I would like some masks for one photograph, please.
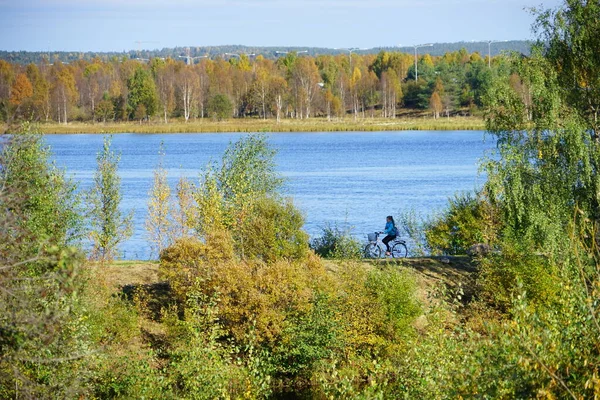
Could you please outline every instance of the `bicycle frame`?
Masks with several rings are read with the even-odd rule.
[[[370,240],[365,247],[364,251],[366,258],[380,258],[386,254],[384,250],[385,246],[380,237],[384,232],[374,232],[375,240]],[[397,236],[397,237],[389,242],[390,249],[392,254],[391,255],[393,258],[406,257],[407,253],[406,242]]]

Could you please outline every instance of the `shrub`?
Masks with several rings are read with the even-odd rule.
[[[490,245],[495,243],[500,226],[498,212],[481,193],[474,196],[470,193],[456,195],[449,202],[447,209],[439,216],[427,222],[425,228],[425,235],[428,247],[433,254],[465,254],[470,246],[479,243]]]
[[[239,229],[233,231],[233,236],[237,244],[236,253],[241,255],[244,259],[258,260],[268,263],[283,259],[297,260],[305,258],[308,252],[308,236],[302,229],[304,220],[299,210],[295,208],[290,201],[279,202],[271,198],[257,199],[251,210],[251,214],[243,220]]]
[[[349,349],[360,354],[376,354],[390,350],[394,343],[402,343],[401,339],[412,332],[411,324],[420,312],[420,306],[414,295],[415,283],[406,271],[389,268],[367,271],[362,264],[349,263],[344,269],[339,272],[340,278],[339,288],[338,309],[345,333],[344,338]]]
[[[505,312],[510,311],[512,301],[521,291],[525,291],[528,297],[532,303],[550,305],[556,296],[558,288],[558,271],[551,261],[546,257],[506,243],[500,248],[500,252],[481,260],[477,281],[477,290],[480,297],[489,304]]]
[[[342,230],[337,225],[331,226],[327,225],[322,230],[322,236],[312,239],[309,246],[315,251],[315,253],[324,258],[345,259],[359,259],[362,255],[362,244],[351,235],[350,230]]]

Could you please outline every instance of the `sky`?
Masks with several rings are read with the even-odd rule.
[[[354,47],[363,48],[405,46],[434,42],[533,39],[531,28],[534,18],[527,9],[533,7],[556,8],[563,2],[558,0],[0,0],[0,50],[17,51],[122,51],[139,49],[160,49],[165,47],[231,45],[262,46]]]

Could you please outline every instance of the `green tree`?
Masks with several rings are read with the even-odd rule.
[[[217,94],[210,99],[208,103],[208,110],[211,115],[218,120],[222,120],[231,117],[233,110],[233,105],[229,97],[223,94]]]
[[[138,67],[134,72],[133,76],[128,80],[127,85],[129,92],[127,100],[127,105],[130,118],[140,119],[138,113],[141,104],[145,110],[145,116],[151,116],[155,115],[158,109],[158,98],[155,84],[149,72],[141,67]]]
[[[76,243],[81,237],[80,203],[75,184],[65,177],[65,173],[50,162],[50,149],[43,146],[43,136],[32,126],[26,122],[21,127],[18,135],[2,147],[1,156],[4,163],[0,168],[0,187],[9,187],[19,195],[19,202],[13,208],[3,205],[2,209],[19,216],[17,223],[21,230],[29,234],[28,245],[21,250],[23,259],[34,258],[38,254],[56,246],[62,247]],[[32,263],[35,269],[44,269],[43,264],[39,265]]]
[[[600,3],[596,0],[587,1],[581,0],[566,0],[563,7],[552,10],[538,11],[535,27],[539,35],[539,46],[543,47],[545,59],[549,62],[556,74],[556,79],[564,93],[563,99],[568,104],[583,118],[591,129],[594,138],[599,139],[600,118],[600,54],[598,50],[600,46]]]
[[[3,147],[0,153],[0,271],[0,398],[33,398],[70,397],[74,395],[85,395],[86,374],[83,360],[93,347],[86,337],[81,309],[78,305],[83,281],[79,279],[82,253],[68,245],[74,244],[80,219],[74,185],[64,178],[64,174],[49,162],[49,150],[43,146],[42,138],[30,125],[24,124],[17,135],[2,138]]]
[[[493,345],[517,361],[518,370],[505,375],[520,376],[519,381],[504,380],[500,386],[506,385],[522,397],[532,397],[541,393],[554,398],[592,398],[598,395],[598,373],[600,366],[598,311],[599,292],[600,282],[598,272],[598,223],[600,219],[600,175],[599,170],[600,150],[596,115],[600,77],[597,54],[599,2],[567,0],[559,10],[540,12],[537,24],[541,45],[533,48],[531,57],[512,57],[510,77],[496,77],[485,96],[488,114],[487,127],[498,138],[497,153],[486,162],[488,177],[487,189],[499,207],[503,227],[500,251],[480,265],[479,284],[486,299],[510,312],[511,322],[502,325]],[[481,360],[473,360],[473,365],[481,365]]]
[[[107,120],[113,120],[115,115],[114,104],[110,99],[107,92],[105,93],[102,100],[98,104],[95,109],[96,115],[100,117],[105,124]]]
[[[105,137],[102,151],[97,154],[97,167],[94,177],[94,185],[87,194],[88,216],[90,223],[90,237],[92,241],[92,258],[103,263],[113,260],[118,253],[118,245],[130,236],[132,232],[132,223],[133,213],[124,216],[119,209],[122,197],[118,172],[118,165],[120,157],[111,150],[111,137]]]

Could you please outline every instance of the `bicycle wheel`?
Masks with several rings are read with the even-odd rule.
[[[381,252],[381,250],[379,246],[375,243],[370,243],[365,246],[364,253],[365,258],[373,258],[375,259],[380,258]]]
[[[404,242],[397,242],[393,245],[392,250],[392,254],[393,258],[402,258],[407,256],[407,248]]]

